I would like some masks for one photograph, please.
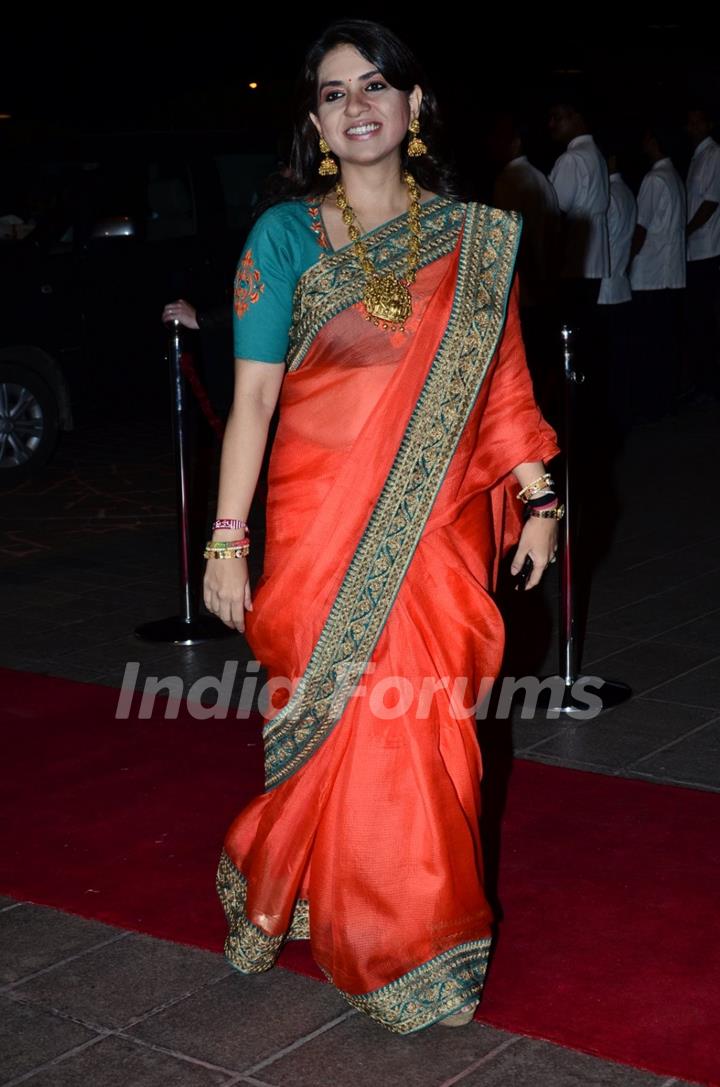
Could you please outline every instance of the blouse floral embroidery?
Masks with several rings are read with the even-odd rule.
[[[309,204],[309,211],[311,219],[311,227],[317,236],[318,244],[324,249],[331,249],[326,235],[320,213],[320,209],[319,205],[313,204]]]
[[[306,200],[291,200],[272,205],[256,218],[247,237],[235,274],[233,308],[233,334],[235,358],[272,363],[283,363],[287,355],[292,324],[294,292],[301,274],[322,256],[331,251],[320,213],[314,214]]]
[[[254,266],[254,260],[252,249],[248,248],[241,260],[236,273],[234,287],[234,306],[237,317],[242,318],[251,303],[256,303],[265,289],[265,285],[262,281],[261,271]]]

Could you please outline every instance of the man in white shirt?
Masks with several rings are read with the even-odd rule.
[[[572,103],[558,103],[551,108],[548,123],[551,139],[566,145],[566,150],[557,159],[550,174],[550,180],[556,192],[560,209],[565,216],[564,247],[561,274],[566,279],[592,281],[592,288],[588,288],[588,295],[596,301],[601,279],[610,274],[610,264],[607,213],[609,202],[609,178],[605,160],[594,140],[583,112]]]
[[[635,197],[620,173],[617,150],[608,154],[607,162],[609,174],[610,196],[608,223],[610,258],[610,275],[602,279],[599,296],[600,316],[604,324],[607,353],[609,408],[612,419],[620,435],[624,435],[630,426],[632,416],[630,375],[632,366],[631,331],[632,292],[628,275],[631,244],[636,226],[637,208]]]
[[[637,219],[637,205],[635,197],[619,171],[617,153],[610,153],[608,157],[608,163],[610,195],[607,219],[608,225],[610,260],[610,274],[602,278],[598,302],[602,305],[614,306],[631,302],[632,294],[628,272],[630,260],[630,250]]]
[[[497,116],[489,137],[488,148],[492,159],[499,169],[495,183],[492,200],[493,205],[504,210],[516,210],[522,214],[523,220],[518,260],[521,322],[528,363],[533,379],[536,395],[545,412],[553,413],[549,398],[548,380],[556,370],[559,375],[560,344],[554,310],[557,286],[560,213],[555,191],[545,175],[531,163],[524,152],[527,135],[526,125],[518,115],[508,113]]]
[[[686,310],[690,379],[699,392],[720,399],[720,145],[712,138],[713,118],[706,108],[694,108],[687,112],[686,131],[694,148],[687,175],[687,277]]]
[[[635,415],[649,419],[659,418],[672,407],[680,370],[682,302],[686,279],[685,250],[686,197],[683,183],[669,156],[670,136],[661,121],[652,121],[643,134],[642,150],[652,164],[641,184],[637,201],[637,223],[631,247],[630,281],[633,293],[635,340],[635,358],[633,368],[633,396]]]
[[[544,174],[531,163],[524,151],[524,135],[522,123],[510,114],[496,119],[491,148],[494,160],[502,167],[496,178],[492,201],[493,205],[504,210],[517,210],[524,216],[518,264],[520,283],[520,299],[522,308],[536,307],[552,301],[554,296],[560,211],[555,190]]]
[[[572,344],[577,370],[587,377],[578,403],[582,418],[576,431],[583,444],[578,450],[581,471],[592,470],[594,460],[600,461],[607,413],[597,412],[598,402],[607,405],[607,366],[597,302],[602,278],[610,274],[610,264],[607,213],[609,202],[609,180],[606,162],[591,133],[588,108],[574,91],[565,91],[557,95],[548,112],[548,130],[552,139],[566,148],[554,163],[550,176],[563,217],[563,228],[559,299],[559,324],[567,323],[573,332]]]

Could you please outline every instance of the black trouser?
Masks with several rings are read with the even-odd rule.
[[[699,390],[720,397],[720,255],[710,258],[686,262],[687,280],[685,303],[685,330],[689,381]]]
[[[601,305],[598,308],[601,325],[603,329],[602,338],[606,351],[607,380],[606,386],[609,421],[621,439],[630,428],[633,417],[631,380],[633,371],[634,355],[632,344],[632,302],[628,301],[621,303]]]
[[[684,291],[680,289],[634,290],[632,303],[633,315],[633,352],[631,389],[633,417],[651,420],[662,417],[671,409],[678,389],[682,348],[682,307]]]
[[[559,329],[565,323],[571,330],[572,370],[584,379],[580,383],[561,381],[562,398],[567,404],[567,426],[561,425],[559,436],[562,456],[552,463],[553,474],[562,491],[564,472],[569,474],[573,514],[571,524],[574,540],[573,579],[578,640],[581,645],[586,624],[592,574],[596,564],[608,550],[613,527],[616,501],[613,474],[613,455],[619,443],[608,409],[609,389],[604,307],[597,305],[601,279],[561,280],[556,318]],[[565,423],[565,406],[559,413]]]
[[[563,373],[563,344],[557,312],[552,305],[521,306],[520,316],[527,361],[532,380],[536,400],[546,420],[557,429],[560,423],[560,414],[562,407]]]

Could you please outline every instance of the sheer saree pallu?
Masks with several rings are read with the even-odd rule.
[[[287,938],[309,938],[315,961],[348,1002],[392,1031],[409,1034],[478,999],[485,976],[492,919],[483,891],[479,825],[481,764],[473,707],[484,678],[497,675],[504,647],[503,623],[491,596],[500,557],[518,536],[521,523],[508,474],[517,463],[554,456],[555,436],[535,405],[519,327],[516,283],[511,287],[519,230],[517,215],[441,197],[422,209],[424,262],[413,287],[414,312],[403,333],[377,328],[362,316],[363,280],[349,246],[325,257],[304,272],[296,289],[292,334],[268,481],[266,558],[246,628],[251,649],[279,684],[264,727],[266,790],[238,814],[227,834],[218,872],[218,890],[230,925],[225,954],[245,974],[269,969]],[[403,273],[408,250],[405,216],[367,235],[375,268]]]

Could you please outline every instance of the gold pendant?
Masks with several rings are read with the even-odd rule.
[[[383,275],[374,275],[368,280],[363,298],[363,302],[369,319],[373,319],[376,324],[383,323],[403,327],[405,322],[412,312],[412,300],[409,288],[390,272]]]

